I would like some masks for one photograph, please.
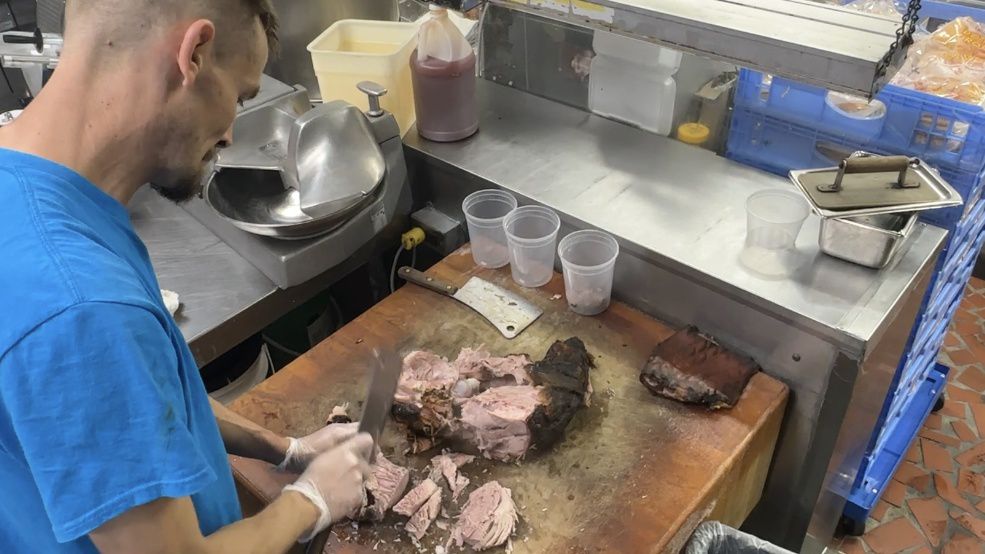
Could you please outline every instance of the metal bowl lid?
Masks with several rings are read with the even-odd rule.
[[[364,114],[357,108],[343,101],[334,101],[315,108],[305,113],[295,121],[290,138],[284,178],[288,185],[299,190],[300,209],[311,217],[322,218],[347,210],[372,195],[382,182],[385,174],[385,162],[374,134]]]
[[[960,195],[932,168],[919,159],[902,156],[876,156],[863,153],[858,153],[843,160],[838,167],[791,171],[790,178],[798,187],[819,215],[826,218],[837,218],[889,213],[921,211],[963,204]]]

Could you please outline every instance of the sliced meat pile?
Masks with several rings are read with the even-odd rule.
[[[418,540],[422,538],[440,513],[442,500],[445,496],[445,487],[449,490],[454,501],[471,481],[457,471],[460,467],[474,460],[474,456],[454,453],[450,454],[445,453],[432,458],[430,475],[413,488],[393,508],[394,512],[410,518],[405,525],[405,530]]]
[[[365,484],[366,493],[365,497],[366,502],[353,517],[358,520],[378,522],[383,520],[387,511],[391,509],[404,493],[409,483],[410,475],[410,470],[395,464],[384,457],[382,453],[378,451]],[[327,425],[338,423],[348,423],[352,421],[348,411],[350,406],[346,403],[332,409],[327,421]]]
[[[467,545],[477,551],[480,551],[505,544],[514,531],[518,520],[516,507],[512,499],[511,491],[495,481],[491,481],[471,493],[451,534],[451,539],[460,547]]]
[[[365,483],[367,503],[359,512],[358,519],[366,521],[382,521],[387,511],[397,502],[408,486],[410,474],[409,469],[394,464],[378,453],[375,458],[370,474]]]
[[[751,377],[760,369],[753,360],[736,354],[720,346],[712,339],[702,334],[694,327],[688,327],[679,331],[657,346],[640,375],[641,382],[654,394],[684,402],[703,405],[711,409],[716,409],[734,406]]]
[[[523,458],[532,447],[548,448],[563,436],[563,432],[579,408],[587,404],[591,389],[589,373],[595,362],[580,339],[571,338],[552,344],[543,360],[533,363],[524,355],[493,357],[482,349],[463,349],[454,363],[429,352],[416,351],[406,357],[392,412],[395,418],[406,425],[410,433],[412,451],[419,452],[435,446],[445,439],[462,440],[472,445],[487,458],[503,461],[513,461]]]

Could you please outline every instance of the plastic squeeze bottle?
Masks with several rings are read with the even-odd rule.
[[[429,14],[421,24],[418,34],[418,48],[411,54],[410,63],[418,132],[424,138],[440,142],[449,142],[463,139],[475,133],[478,128],[478,111],[475,96],[475,75],[476,57],[471,46],[449,17],[445,8],[431,4]]]

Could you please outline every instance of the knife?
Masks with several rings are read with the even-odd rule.
[[[392,350],[385,348],[373,350],[375,362],[366,401],[363,407],[362,415],[359,421],[358,432],[371,434],[374,444],[369,462],[373,463],[378,445],[378,441],[389,414],[401,371],[401,363]]]
[[[462,287],[458,288],[407,266],[400,268],[398,274],[405,280],[438,293],[448,296],[463,303],[477,312],[492,324],[508,339],[514,338],[542,315],[543,311],[525,299],[496,285],[477,277],[473,277]]]

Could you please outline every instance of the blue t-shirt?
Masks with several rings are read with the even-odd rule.
[[[242,516],[226,454],[195,360],[163,302],[146,248],[135,233],[125,207],[72,170],[35,156],[0,149],[0,552],[95,552],[88,533],[125,511],[159,498],[192,496],[202,533],[208,535]]]

